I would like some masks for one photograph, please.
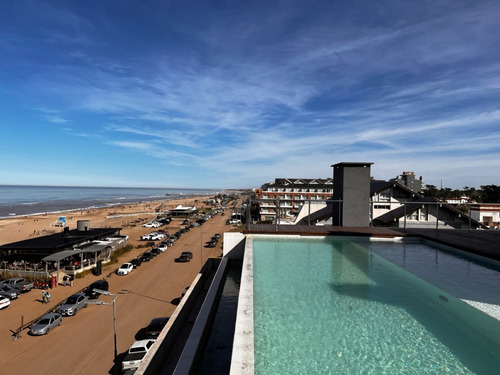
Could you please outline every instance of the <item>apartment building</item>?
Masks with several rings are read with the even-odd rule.
[[[260,220],[265,221],[271,221],[276,218],[276,214],[279,210],[281,218],[292,217],[299,211],[301,206],[310,201],[316,202],[325,200],[332,197],[333,191],[333,178],[328,178],[324,179],[320,178],[313,179],[297,178],[276,178],[274,182],[270,182],[263,185],[255,191],[255,198],[260,200],[259,205]]]

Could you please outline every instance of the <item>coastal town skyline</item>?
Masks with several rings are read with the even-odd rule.
[[[451,1],[414,3],[301,1],[266,3],[139,1],[89,1],[83,3],[29,1],[5,3],[0,18],[0,82],[0,120],[2,127],[0,145],[2,185],[93,186],[216,188],[255,188],[278,177],[331,178],[333,163],[353,161],[373,162],[372,175],[378,179],[391,179],[405,171],[412,171],[427,184],[457,189],[500,183],[500,110],[498,106],[500,95],[500,4],[494,1],[462,2]]]

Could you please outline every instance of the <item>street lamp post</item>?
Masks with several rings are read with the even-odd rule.
[[[201,267],[203,267],[203,226],[201,223],[200,230],[200,235],[201,241],[200,245],[201,251]]]
[[[94,289],[92,290],[100,294],[109,296],[113,296],[113,298],[111,303],[107,303],[103,301],[86,301],[90,304],[101,305],[111,305],[113,310],[113,318],[114,340],[114,362],[115,374],[119,374],[118,367],[118,355],[117,351],[116,316],[116,302],[117,295],[104,290],[98,289]]]

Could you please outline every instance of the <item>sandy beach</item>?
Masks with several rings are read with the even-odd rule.
[[[176,307],[175,301],[186,287],[192,283],[207,257],[219,257],[222,252],[222,241],[214,248],[200,248],[201,239],[207,240],[216,233],[223,233],[230,228],[225,223],[226,217],[218,215],[207,222],[203,227],[193,228],[163,254],[135,270],[128,276],[118,276],[113,272],[120,264],[144,253],[144,242],[139,241],[140,235],[151,232],[151,228],[142,227],[136,220],[140,219],[141,224],[158,216],[157,209],[169,209],[179,205],[203,207],[205,197],[191,198],[119,206],[84,211],[66,212],[69,229],[75,229],[78,220],[90,220],[91,227],[122,227],[121,233],[129,236],[129,244],[137,247],[122,257],[119,264],[105,265],[102,277],[89,274],[82,278],[76,279],[73,287],[59,285],[51,291],[51,305],[42,305],[40,291],[36,289],[21,296],[6,309],[1,311],[0,328],[0,349],[3,354],[0,359],[0,374],[49,373],[62,373],[85,374],[92,372],[100,374],[113,373],[113,335],[111,310],[104,307],[91,306],[79,312],[77,317],[63,318],[63,325],[44,337],[29,336],[26,330],[22,332],[21,339],[12,341],[12,333],[23,321],[27,322],[40,316],[53,306],[98,279],[105,277],[110,282],[110,292],[118,295],[117,312],[118,350],[120,358],[153,317],[172,315]],[[51,225],[58,220],[59,214],[7,218],[0,221],[0,238],[2,244],[9,243],[39,236],[46,232],[58,232],[64,229]],[[194,255],[193,261],[186,263],[177,263],[173,261],[183,251],[192,251]],[[181,227],[182,219],[177,219],[165,228],[173,233]]]
[[[78,220],[90,220],[90,224],[92,228],[101,228],[106,227],[123,228],[121,234],[128,235],[130,239],[129,244],[136,245],[137,236],[133,235],[138,232],[137,221],[141,224],[155,218],[160,213],[180,205],[200,208],[204,207],[203,200],[207,198],[205,195],[200,197],[191,197],[182,199],[159,201],[145,202],[134,204],[117,205],[112,207],[91,209],[92,210],[66,212],[62,214],[58,213],[53,213],[30,216],[18,216],[0,219],[0,245],[4,245],[10,243],[54,233],[62,232],[64,228],[54,226],[60,216],[66,216],[67,226],[71,229],[76,229]]]

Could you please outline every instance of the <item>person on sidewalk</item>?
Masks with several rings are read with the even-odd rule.
[[[49,291],[47,291],[46,294],[46,303],[50,303],[50,299],[51,295]]]
[[[46,302],[46,292],[43,288],[42,293],[42,303],[45,304]]]

